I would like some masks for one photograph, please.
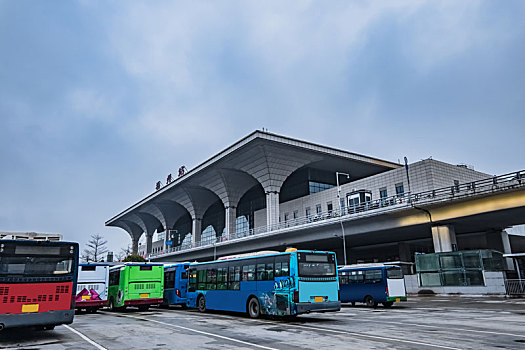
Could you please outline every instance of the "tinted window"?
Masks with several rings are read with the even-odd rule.
[[[230,265],[229,267],[228,288],[228,289],[233,290],[239,290],[240,288],[241,269],[241,265]]]
[[[366,270],[364,271],[365,279],[365,283],[378,283],[382,281],[382,270],[378,269],[377,270],[373,269],[375,270]]]
[[[175,287],[175,271],[166,271],[164,275],[164,288],[167,289],[171,289]]]
[[[146,265],[148,266],[140,266],[140,270],[143,271],[150,271],[152,270],[152,266],[150,265]]]
[[[298,253],[299,276],[320,277],[335,277],[337,272],[335,264],[335,259],[333,254],[318,254],[302,253]]]
[[[109,284],[110,286],[115,285],[119,285],[120,275],[120,270],[116,270],[111,272],[110,271],[109,280]]]
[[[388,268],[386,272],[387,272],[387,278],[390,279],[402,279],[403,277],[403,273],[401,268],[399,267],[390,267],[392,268]]]

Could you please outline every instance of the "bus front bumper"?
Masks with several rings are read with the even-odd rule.
[[[332,302],[309,303],[297,303],[296,308],[297,314],[309,313],[310,312],[333,312],[341,310],[341,301],[330,301]]]
[[[18,327],[49,325],[71,324],[75,313],[74,310],[56,310],[54,311],[50,311],[38,313],[6,314],[0,314],[0,322],[5,328]]]
[[[146,298],[142,299],[137,299],[125,300],[124,302],[124,306],[134,306],[147,305],[160,304],[163,302],[163,298]]]

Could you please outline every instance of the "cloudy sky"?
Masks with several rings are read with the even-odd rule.
[[[256,129],[266,128],[276,133],[397,162],[405,156],[412,162],[430,157],[455,164],[464,162],[485,173],[501,174],[525,168],[524,136],[525,132],[525,1],[179,1],[0,1],[0,231],[56,232],[84,244],[90,235],[99,232],[109,240],[110,248],[117,251],[131,241],[122,229],[104,227],[104,222],[153,191],[155,183],[184,165],[189,169]]]

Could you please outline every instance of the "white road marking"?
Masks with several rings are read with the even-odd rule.
[[[346,331],[332,329],[320,327],[310,326],[305,326],[293,324],[287,324],[290,326],[301,328],[310,329],[308,330],[315,329],[335,333],[353,335],[357,337],[361,337],[370,338],[382,341],[389,340],[389,341],[406,343],[418,345],[422,345],[430,347],[455,350],[461,350],[460,348],[456,348],[447,346],[415,341],[406,340],[397,338],[393,338],[382,336],[377,336],[361,333]]]
[[[525,334],[518,334],[499,332],[484,330],[476,330],[472,329],[460,328],[453,326],[447,324],[446,327],[453,327],[454,330],[461,331],[479,333],[493,334],[525,338]],[[371,320],[363,320],[363,321],[376,323],[398,325],[414,326],[428,328],[442,328],[442,327],[431,325],[418,324],[414,323],[398,322],[381,321]]]
[[[83,339],[95,347],[100,350],[107,350],[107,349],[90,339],[86,336],[80,332],[71,327],[67,325],[64,325],[64,327],[65,327],[82,338]]]
[[[423,345],[431,347],[446,349],[456,350],[460,350],[460,348],[449,347],[447,346],[421,342],[407,340],[396,338],[392,338],[381,336],[375,336],[373,335],[355,332],[345,331],[313,326],[304,326],[291,323],[280,323],[284,326],[289,326],[308,329],[310,330],[315,329],[330,332],[351,335],[358,337],[362,337],[376,339],[384,342],[385,340],[397,342],[408,343],[418,345]],[[213,316],[226,319],[235,319],[237,318],[229,316],[223,315],[215,315]],[[255,321],[257,322],[264,323],[272,325],[276,325],[274,322],[270,322],[263,320],[259,319]],[[197,319],[205,316],[200,314],[195,314],[195,316]],[[151,320],[152,322],[156,322],[169,325],[169,324],[158,321]],[[170,310],[177,312],[175,310]],[[254,321],[256,320],[249,320]]]
[[[279,350],[277,349],[264,346],[236,339],[220,335],[202,331],[182,326],[172,324],[160,321],[148,319],[147,318],[124,315],[123,316],[157,323],[176,328],[184,329],[185,330],[202,334],[227,340],[263,349],[272,350]]]

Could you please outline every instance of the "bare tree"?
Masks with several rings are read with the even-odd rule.
[[[115,257],[117,261],[121,261],[125,259],[125,258],[131,254],[131,246],[129,245],[125,248],[121,248],[120,252],[118,253],[117,253]]]
[[[91,235],[91,239],[87,242],[87,248],[83,252],[82,259],[88,261],[86,262],[92,261],[97,262],[101,261],[104,257],[108,250],[106,246],[107,242],[102,236],[98,234],[93,234],[95,235]]]

